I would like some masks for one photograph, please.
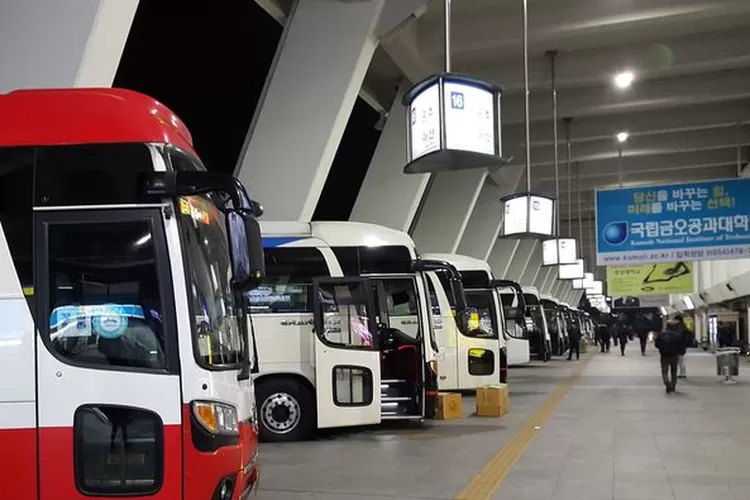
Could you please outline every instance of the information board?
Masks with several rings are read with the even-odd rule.
[[[750,195],[750,179],[731,179],[726,180],[620,189],[601,189],[596,191],[597,265],[612,265],[745,258],[750,257]]]
[[[582,259],[578,259],[575,264],[570,264],[560,265],[558,268],[558,279],[563,280],[582,280],[584,277],[585,268],[584,267],[584,262]],[[583,286],[581,283],[581,289]]]
[[[494,124],[494,94],[487,90],[462,83],[454,82],[445,82],[444,89],[445,128],[446,149],[460,150],[491,155],[495,155],[495,138],[496,132]]]
[[[693,281],[692,262],[678,262],[676,263],[660,263],[625,266],[607,266],[607,289],[611,295],[635,297],[653,295],[678,294],[688,294],[693,292]]]
[[[414,98],[410,107],[410,134],[411,142],[410,147],[411,161],[429,153],[440,149],[440,137],[439,88],[437,83],[432,86],[427,88]]]

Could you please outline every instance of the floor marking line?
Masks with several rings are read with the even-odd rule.
[[[525,451],[537,433],[537,426],[541,427],[552,415],[557,407],[586,369],[593,356],[588,356],[580,362],[534,411],[523,426],[467,485],[455,498],[455,500],[488,500],[501,484]]]

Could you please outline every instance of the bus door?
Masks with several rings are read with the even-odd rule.
[[[341,278],[314,278],[313,285],[315,334],[314,340],[318,428],[324,428],[376,424],[381,422],[381,391],[380,343],[372,282],[367,279],[355,277]]]
[[[439,348],[437,360],[438,384],[438,390],[459,389],[457,351],[457,346],[460,335],[452,311],[452,307],[449,300],[437,275],[434,271],[427,271],[426,275],[432,311],[433,328],[435,332],[435,337]]]
[[[500,342],[499,338],[500,326],[498,322],[499,315],[495,301],[494,289],[487,289],[466,289],[465,293],[468,306],[477,308],[481,329],[474,329],[466,334],[458,332],[458,340],[457,357],[458,363],[459,389],[472,389],[484,385],[498,383],[500,375]]]
[[[161,210],[157,209],[40,211],[35,213],[35,302],[40,339],[37,345],[39,483],[41,500],[131,496],[170,500],[182,497],[182,409],[173,289]]]

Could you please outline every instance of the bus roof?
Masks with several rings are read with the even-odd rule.
[[[465,255],[457,254],[427,253],[420,256],[424,259],[446,261],[456,267],[460,271],[486,271],[491,279],[492,273],[491,268],[486,261]]]
[[[348,246],[406,246],[413,255],[415,251],[415,244],[407,233],[386,227],[367,223],[343,221],[315,221],[310,223],[295,221],[261,221],[261,230],[264,240],[276,240],[286,243],[291,243],[297,239],[310,238],[317,238],[324,241],[331,247]]]
[[[187,128],[180,118],[160,102],[137,92],[123,89],[103,88],[78,88],[74,89],[49,89],[17,90],[0,96],[0,146],[43,146],[106,143],[169,143],[193,153],[192,138]]]

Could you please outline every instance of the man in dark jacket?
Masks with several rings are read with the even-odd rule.
[[[610,342],[609,331],[607,325],[603,324],[598,324],[596,331],[597,337],[599,341],[602,353],[609,352],[610,348]]]
[[[642,356],[646,356],[646,350],[648,338],[651,329],[649,323],[643,314],[640,314],[637,319],[635,327],[637,335],[639,339]]]
[[[578,322],[574,321],[568,333],[570,345],[569,348],[568,360],[571,360],[574,352],[575,352],[577,361],[580,357],[580,342],[582,334]]]
[[[666,330],[657,334],[655,341],[655,347],[660,351],[660,358],[662,378],[666,388],[667,393],[674,392],[676,388],[677,379],[678,359],[684,344],[683,336],[676,321],[672,320],[667,323]]]

